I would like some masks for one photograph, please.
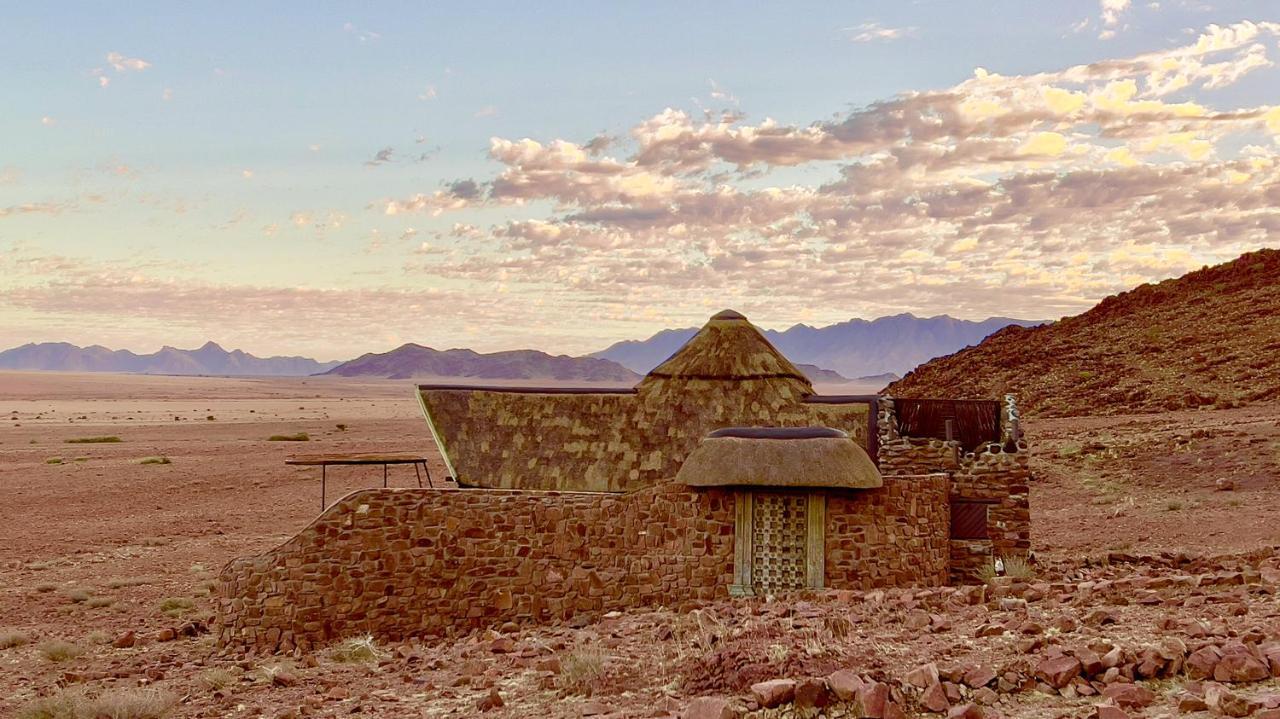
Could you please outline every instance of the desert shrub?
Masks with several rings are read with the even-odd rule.
[[[166,546],[170,544],[172,540],[162,537],[145,537],[140,540],[140,545],[147,547],[155,547]]]
[[[1006,557],[1003,561],[1006,576],[1017,579],[1030,579],[1035,577],[1035,568],[1023,558],[1019,557]]]
[[[103,716],[112,719],[161,719],[177,704],[177,699],[172,693],[140,688],[127,688],[111,689],[94,696],[82,687],[74,687],[60,691],[54,695],[34,700],[23,707],[17,714],[18,719],[96,719]]]
[[[329,656],[333,661],[347,663],[356,663],[375,662],[386,654],[377,646],[376,642],[372,636],[367,635],[362,637],[354,637],[341,641],[330,648]]]
[[[58,587],[57,583],[49,582],[44,582],[34,585],[34,590],[40,593],[47,593],[55,591]]]
[[[591,695],[594,686],[604,675],[605,656],[598,648],[582,646],[560,655],[561,672],[556,678],[561,689],[570,694]]]
[[[339,423],[335,425],[338,430],[340,431],[344,431],[344,433],[347,429],[347,425],[343,423]]]
[[[93,631],[86,635],[84,639],[87,643],[97,645],[103,645],[111,643],[113,639],[112,635],[104,631]]]
[[[229,669],[224,667],[212,667],[201,673],[198,678],[201,685],[211,690],[217,690],[222,689],[234,683],[238,678],[236,673]]]
[[[147,585],[155,582],[155,578],[142,576],[143,577],[135,577],[115,578],[109,579],[106,583],[109,588],[115,589]]]
[[[54,465],[58,465],[63,463],[63,459],[60,457],[52,457],[45,460],[46,464]]]
[[[64,595],[70,600],[75,603],[82,603],[88,601],[92,595],[88,589],[78,588],[70,588],[64,591]]]
[[[1165,503],[1165,511],[1180,511],[1184,508],[1184,504],[1180,501],[1176,500],[1171,500]]]
[[[62,640],[49,640],[37,645],[37,651],[47,660],[53,662],[61,662],[76,658],[84,654],[85,650],[78,645]]]
[[[267,441],[309,441],[309,437],[307,433],[303,432],[299,432],[291,435],[271,435]]]
[[[138,463],[144,465],[164,465],[171,464],[171,460],[165,456],[150,456],[138,460]]]
[[[194,601],[185,597],[166,597],[158,605],[159,610],[167,615],[177,617],[182,615],[194,608]]]
[[[31,640],[29,635],[24,632],[16,630],[4,630],[0,632],[0,649],[10,649],[28,644]]]
[[[208,415],[207,417],[206,415],[206,421],[215,421],[216,417],[212,415]]]
[[[121,438],[117,436],[95,436],[93,437],[72,438],[64,440],[65,443],[76,444],[114,443],[122,442]]]
[[[88,608],[102,608],[109,607],[114,604],[114,600],[108,597],[90,597],[85,603]]]

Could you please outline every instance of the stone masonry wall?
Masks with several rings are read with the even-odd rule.
[[[944,473],[918,477],[885,477],[883,487],[878,490],[834,492],[828,496],[826,512],[826,585],[833,588],[870,590],[874,588],[945,585],[948,580],[950,521],[947,477]]]
[[[729,489],[696,490],[668,482],[626,495],[475,489],[368,489],[343,498],[287,543],[261,555],[231,561],[220,574],[217,605],[221,646],[263,652],[308,650],[348,636],[367,633],[392,642],[411,636],[442,636],[510,621],[548,621],[644,605],[683,608],[726,596],[733,580],[734,498]],[[945,477],[887,478],[884,489],[832,492],[827,509],[827,587],[844,589],[946,583],[948,521]]]
[[[947,472],[951,476],[950,492],[952,501],[969,500],[988,502],[988,540],[953,540],[951,551],[951,582],[956,583],[971,581],[981,568],[992,563],[996,557],[1026,557],[1030,550],[1030,511],[1029,507],[1030,457],[1027,443],[1021,438],[1016,404],[1012,396],[1005,396],[1001,414],[1001,440],[984,446],[977,452],[962,452],[959,442],[930,438],[905,437],[898,434],[894,401],[889,397],[880,397],[877,424],[880,437],[879,458],[881,473],[886,476]]]

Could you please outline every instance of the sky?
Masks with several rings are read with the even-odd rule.
[[[0,348],[46,340],[146,351],[215,341],[252,352],[343,359],[409,342],[489,351],[527,347],[577,355],[669,327],[695,326],[727,306],[772,329],[898,314],[1050,319],[1080,312],[1110,294],[1280,243],[1280,8],[1275,0],[1073,0],[1060,2],[921,0],[914,2],[775,3],[85,3],[0,3]]]

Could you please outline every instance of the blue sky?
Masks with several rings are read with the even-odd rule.
[[[215,340],[252,351],[340,358],[409,341],[489,350],[528,346],[573,353],[699,320],[726,304],[773,328],[895,313],[1053,317],[1080,311],[1107,294],[1267,245],[1280,225],[1277,159],[1280,13],[1273,2],[1082,2],[495,4],[108,4],[15,5],[4,10],[0,98],[0,346],[56,339],[143,350]]]

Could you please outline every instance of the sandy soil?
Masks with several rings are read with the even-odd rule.
[[[87,374],[0,373],[0,634],[22,634],[30,643],[0,650],[0,718],[61,686],[156,686],[182,699],[172,716],[469,716],[490,689],[500,689],[506,703],[496,716],[579,716],[606,709],[618,716],[659,716],[711,687],[690,685],[689,642],[671,636],[688,618],[647,610],[574,628],[506,628],[518,650],[491,652],[492,633],[457,643],[388,647],[380,662],[342,663],[329,657],[231,658],[217,657],[208,634],[156,642],[159,631],[210,618],[210,583],[225,561],[281,543],[315,516],[319,502],[318,469],[285,467],[284,457],[298,452],[421,451],[433,454],[432,473],[444,475],[409,382],[302,379],[177,378]],[[1280,542],[1280,406],[1140,416],[1029,421],[1038,479],[1032,490],[1035,552],[1045,565],[1104,551],[1237,551]],[[843,653],[842,662],[909,662],[934,645],[872,618],[850,638],[888,651]],[[564,675],[548,671],[546,662],[586,646],[598,647],[610,669],[593,699],[566,693]],[[330,472],[330,498],[381,482],[381,468],[340,468]],[[50,662],[40,650],[53,640],[69,641],[85,652],[77,658]],[[730,622],[740,612],[777,612],[725,603],[717,621]],[[411,468],[392,468],[392,485],[413,485]],[[128,649],[113,648],[110,641],[131,630],[140,642]],[[307,443],[266,441],[271,434],[308,433]],[[74,438],[118,436],[119,443],[67,443]],[[1216,491],[1215,480],[1233,479],[1235,491]],[[234,678],[225,688],[211,686],[226,672]],[[146,457],[167,457],[170,464],[140,464]],[[810,635],[770,641],[812,643]],[[829,607],[806,617],[849,611]]]

